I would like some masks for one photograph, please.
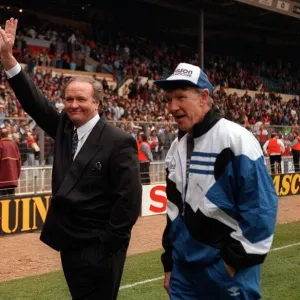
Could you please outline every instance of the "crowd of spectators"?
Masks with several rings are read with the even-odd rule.
[[[18,59],[27,64],[30,73],[36,65],[47,66],[75,70],[83,70],[87,69],[86,58],[93,59],[93,71],[113,74],[119,85],[124,79],[130,77],[134,78],[139,76],[148,77],[150,80],[168,76],[173,69],[182,61],[194,64],[199,64],[200,58],[193,48],[187,45],[169,43],[163,38],[155,40],[151,38],[124,31],[103,30],[98,23],[96,27],[91,23],[85,30],[59,23],[53,23],[49,20],[41,19],[35,14],[23,12],[19,17],[19,22],[15,50],[19,55]],[[205,58],[205,69],[214,85],[222,85],[234,88],[254,90],[258,91],[265,90],[274,90],[284,93],[298,93],[300,86],[300,70],[293,64],[279,60],[275,60],[271,63],[262,61],[254,61],[251,57],[241,58],[215,55],[206,53]],[[26,40],[28,38],[37,39],[43,41],[47,41],[51,44],[48,50],[39,52],[35,47],[28,47]],[[7,15],[0,15],[4,21],[9,16],[10,11]]]
[[[172,116],[168,112],[163,91],[152,84],[152,80],[168,76],[180,61],[185,61],[194,64],[199,64],[199,55],[175,46],[171,46],[164,43],[156,43],[147,39],[126,36],[119,32],[110,40],[103,37],[99,43],[84,35],[80,31],[62,27],[58,29],[53,25],[44,26],[36,21],[34,26],[25,26],[21,24],[18,31],[14,50],[23,63],[27,64],[27,71],[37,85],[47,97],[55,109],[60,113],[63,109],[63,90],[64,84],[68,78],[61,74],[54,75],[50,72],[34,71],[35,66],[47,66],[62,69],[85,70],[85,61],[87,57],[93,58],[97,63],[97,71],[114,73],[116,81],[120,75],[119,81],[129,77],[133,79],[132,83],[124,88],[121,97],[108,83],[104,78],[102,81],[104,93],[102,110],[109,122],[128,132],[137,140],[141,132],[147,135],[153,156],[153,160],[162,160],[175,137],[177,132],[177,127]],[[212,84],[216,87],[213,97],[215,105],[219,108],[224,117],[248,127],[263,145],[270,134],[269,127],[284,126],[281,130],[284,137],[290,134],[291,129],[297,128],[299,124],[300,102],[299,98],[292,99],[287,103],[282,103],[280,95],[273,93],[267,93],[267,87],[260,77],[272,79],[283,80],[286,89],[295,89],[299,92],[299,84],[293,72],[291,65],[284,66],[282,62],[275,69],[266,65],[244,64],[234,57],[209,56],[205,63],[205,70]],[[5,127],[9,129],[12,139],[20,146],[23,156],[22,161],[29,165],[37,164],[39,156],[39,130],[34,122],[28,123],[28,116],[23,110],[7,83],[4,71],[0,69],[0,128]],[[30,38],[51,41],[49,52],[33,50],[26,44],[26,38]],[[45,157],[47,163],[51,163],[53,143],[50,138],[45,136]],[[244,95],[240,96],[235,93],[228,93],[227,87],[245,90]],[[258,92],[251,97],[247,90],[254,90]],[[142,81],[141,77],[147,77],[148,81]]]
[[[102,110],[109,122],[131,134],[137,140],[141,131],[147,134],[154,160],[162,160],[176,135],[177,129],[173,116],[168,113],[163,91],[159,89],[148,81],[144,84],[137,78],[131,85],[123,90],[123,95],[119,96],[116,92],[110,88],[105,79],[101,81],[104,88],[103,106]],[[220,110],[222,115],[228,119],[248,127],[259,140],[263,144],[270,134],[268,127],[285,126],[280,129],[283,135],[289,134],[292,129],[299,127],[300,99],[292,99],[287,103],[282,103],[280,95],[272,93],[259,92],[252,98],[246,90],[243,96],[239,97],[236,93],[228,94],[226,87],[222,86],[213,94],[214,103]],[[24,111],[8,85],[3,70],[0,74],[0,127],[8,128],[14,141],[19,145],[24,156],[23,161],[30,165],[38,161],[39,150],[37,146],[39,135],[39,131],[34,122],[28,123],[28,116]],[[55,109],[60,113],[63,109],[63,91],[64,83],[68,78],[61,74],[52,76],[52,73],[44,73],[38,71],[31,76],[34,81],[47,97]],[[46,136],[45,157],[48,164],[52,162],[52,140]]]
[[[97,29],[97,34],[85,33],[77,29],[48,22],[31,16],[29,20],[25,17],[19,24],[15,46],[15,52],[19,55],[18,60],[27,64],[29,72],[32,73],[35,66],[44,66],[75,70],[83,70],[87,69],[102,73],[111,73],[119,85],[126,78],[146,77],[150,80],[168,76],[180,62],[184,61],[193,64],[199,64],[199,55],[190,48],[164,42],[153,41],[148,38],[122,32],[104,32]],[[282,86],[286,89],[297,88],[299,76],[293,77],[288,73],[290,65],[284,68],[281,62],[281,69],[268,68],[265,64],[243,63],[235,57],[211,55],[205,55],[205,69],[214,85],[222,85],[234,88],[254,90],[260,91],[268,88],[264,83],[260,76],[271,79],[284,79]],[[44,50],[39,52],[37,47],[28,47],[26,40],[28,38],[37,39],[43,41],[48,41],[50,45],[48,51]],[[86,58],[92,58],[92,69],[86,65]],[[30,20],[34,25],[25,25]]]
[[[300,87],[300,71],[296,64],[292,64],[289,62],[285,62],[279,59],[279,60],[267,63],[263,61],[259,63],[253,64],[248,68],[252,73],[261,78],[269,80],[269,84],[268,89],[275,90],[278,92],[288,94],[298,94]]]

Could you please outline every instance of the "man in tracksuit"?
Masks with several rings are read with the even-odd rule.
[[[167,185],[166,189],[168,201],[167,216],[167,224],[163,237],[164,252],[162,258],[165,274],[164,285],[172,300],[221,299],[260,299],[260,267],[271,247],[276,220],[278,200],[272,181],[268,173],[260,145],[253,135],[244,128],[221,117],[210,96],[213,89],[205,73],[197,66],[181,63],[170,77],[156,82],[159,87],[165,90],[169,109],[183,133],[173,142],[166,158]]]

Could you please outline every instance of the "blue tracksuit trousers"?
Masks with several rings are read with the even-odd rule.
[[[260,266],[255,266],[238,271],[232,279],[224,265],[223,260],[219,258],[213,263],[205,267],[197,267],[189,265],[182,265],[174,263],[170,281],[170,299],[173,300],[254,300],[261,299],[260,290]]]

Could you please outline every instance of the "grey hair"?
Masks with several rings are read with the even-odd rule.
[[[96,80],[91,77],[77,76],[73,76],[75,77],[71,77],[69,81],[66,84],[64,90],[64,95],[65,93],[65,92],[70,83],[75,82],[85,82],[90,83],[93,89],[94,95],[94,102],[102,106],[103,98],[103,88],[102,83]]]
[[[209,95],[208,98],[208,104],[209,106],[213,106],[214,102],[213,98]],[[195,92],[201,95],[203,94],[203,90],[197,87],[196,87],[194,88],[193,88]]]
[[[212,106],[214,105],[214,101],[212,97],[210,96],[209,95],[208,103],[211,107]]]

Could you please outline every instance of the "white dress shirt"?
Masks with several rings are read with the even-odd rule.
[[[18,74],[21,70],[21,67],[19,63],[17,63],[17,65],[10,69],[11,70],[5,71],[5,72],[7,76],[9,79],[13,77]]]
[[[83,125],[77,128],[78,142],[77,149],[74,156],[73,161],[77,155],[88,137],[90,133],[100,118],[100,117],[98,114],[95,116],[86,123]]]
[[[83,125],[77,128],[78,142],[77,149],[76,151],[73,160],[76,157],[82,147],[89,135],[92,130],[101,117],[98,114],[95,116],[86,123]],[[7,71],[5,71],[6,74],[9,79],[15,76],[21,71],[21,67],[19,63],[17,63],[17,65]]]

